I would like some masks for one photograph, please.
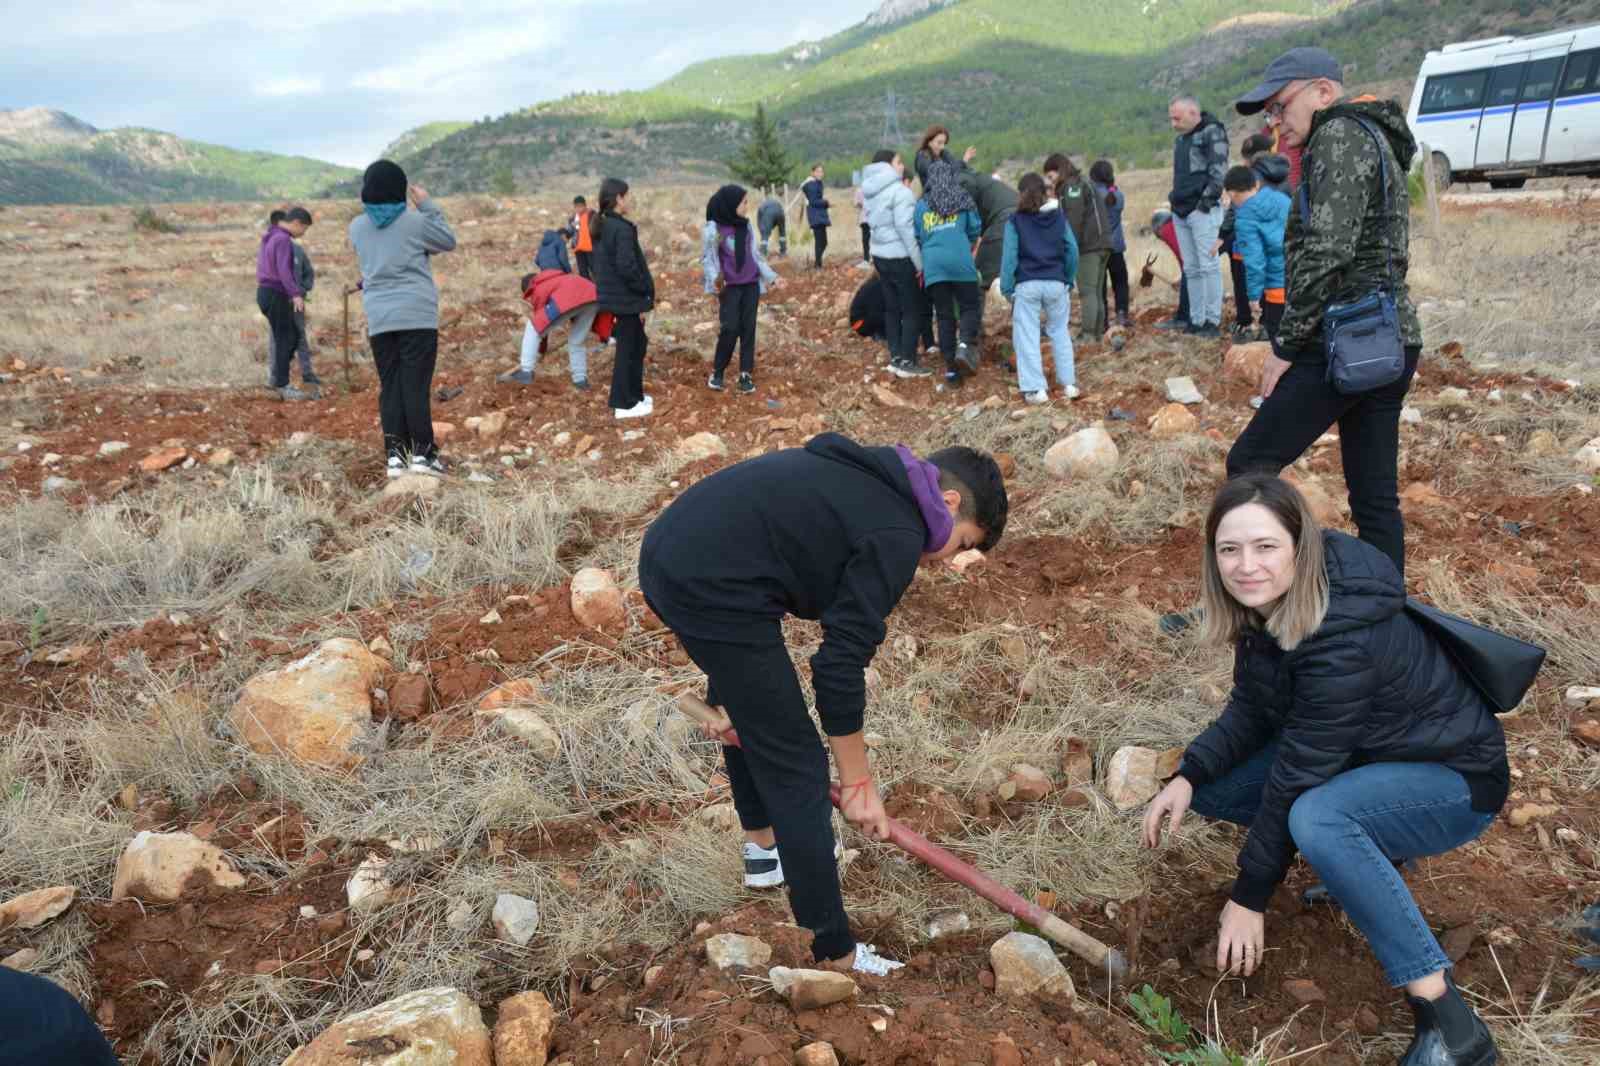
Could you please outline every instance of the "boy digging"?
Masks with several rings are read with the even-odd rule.
[[[1003,481],[994,459],[968,448],[952,446],[921,460],[904,447],[866,447],[837,434],[822,434],[800,449],[787,449],[728,467],[691,486],[658,517],[643,538],[638,575],[647,603],[680,640],[686,653],[708,677],[706,701],[726,713],[743,746],[722,749],[733,798],[743,829],[746,885],[786,885],[796,922],[814,933],[813,957],[824,968],[882,974],[897,967],[851,934],[839,884],[831,822],[828,758],[816,734],[780,627],[786,614],[822,622],[822,646],[810,660],[817,707],[837,767],[844,817],[879,840],[888,837],[888,818],[871,775],[863,738],[864,672],[886,634],[885,620],[906,590],[918,566],[939,562],[969,547],[992,548],[1002,535],[1009,509]]]

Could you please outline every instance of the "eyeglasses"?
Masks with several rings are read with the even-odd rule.
[[[1266,116],[1274,122],[1281,121],[1285,110],[1290,102],[1314,82],[1306,81],[1278,102],[1273,104],[1268,104],[1263,110]]]

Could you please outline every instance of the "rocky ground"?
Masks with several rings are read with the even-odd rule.
[[[520,320],[509,290],[543,217],[535,204],[449,203],[463,250],[437,263],[446,300],[435,416],[454,475],[445,481],[384,483],[371,372],[359,358],[346,379],[325,301],[314,316],[326,389],[317,401],[290,404],[254,385],[260,316],[233,317],[249,286],[192,268],[206,256],[236,274],[251,252],[246,221],[193,207],[179,236],[127,238],[90,214],[41,209],[0,215],[0,275],[29,308],[16,338],[0,338],[4,537],[0,640],[0,959],[47,974],[79,993],[130,1063],[377,1062],[1139,1064],[1190,1052],[1198,1062],[1384,1062],[1403,1048],[1410,1017],[1340,913],[1299,905],[1310,871],[1297,867],[1268,913],[1268,965],[1251,980],[1218,979],[1208,949],[1239,836],[1194,823],[1160,856],[1135,848],[1138,811],[1176,749],[1221,708],[1230,664],[1189,637],[1157,637],[1155,617],[1194,601],[1202,517],[1228,445],[1250,415],[1252,350],[1172,339],[1149,328],[1171,308],[1164,286],[1136,291],[1137,324],[1122,341],[1079,350],[1080,401],[1027,409],[1007,374],[1003,331],[990,331],[982,372],[957,392],[885,375],[881,348],[849,335],[843,311],[863,272],[842,259],[815,273],[792,259],[764,308],[755,396],[704,389],[715,312],[691,265],[693,212],[663,195],[642,216],[663,299],[650,324],[654,418],[617,424],[604,403],[610,351],[592,355],[593,392],[571,390],[558,346],[530,388],[493,381],[513,361]],[[894,815],[1127,955],[1145,984],[1193,1025],[1187,1037],[1071,955],[1043,952],[989,905],[846,829],[846,894],[860,933],[908,967],[846,985],[801,973],[809,956],[780,899],[738,889],[735,827],[715,752],[669,706],[700,680],[632,587],[636,542],[653,514],[687,484],[738,458],[798,444],[823,429],[923,448],[961,441],[997,452],[1012,484],[1012,525],[993,555],[918,576],[870,673],[869,739]],[[1431,341],[1402,425],[1402,481],[1414,593],[1551,647],[1537,690],[1506,720],[1517,788],[1503,818],[1476,844],[1422,864],[1407,878],[1513,1063],[1587,1064],[1600,1055],[1600,990],[1574,966],[1573,916],[1600,895],[1600,702],[1596,615],[1600,396],[1586,374],[1508,350],[1457,285],[1423,291]],[[1347,528],[1336,427],[1291,471],[1329,523]],[[157,325],[173,339],[215,328],[189,380],[147,341]],[[1520,226],[1594,226],[1594,207],[1532,204]],[[348,264],[332,217],[314,249],[331,287]],[[1471,262],[1491,249],[1466,244],[1425,263]],[[810,655],[817,628],[793,625],[797,660]]]

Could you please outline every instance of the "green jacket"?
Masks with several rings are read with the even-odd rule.
[[[1281,357],[1295,362],[1324,359],[1321,333],[1324,310],[1329,304],[1354,300],[1389,282],[1389,263],[1392,258],[1393,285],[1404,341],[1409,347],[1422,345],[1421,327],[1406,284],[1409,261],[1409,199],[1407,177],[1416,148],[1402,109],[1394,102],[1364,96],[1344,98],[1314,116],[1302,163],[1302,186],[1307,196],[1296,195],[1286,232],[1287,304],[1276,343]],[[1380,186],[1379,149],[1355,117],[1365,118],[1380,134],[1389,187],[1387,200]],[[1309,201],[1309,220],[1302,217],[1302,206]]]

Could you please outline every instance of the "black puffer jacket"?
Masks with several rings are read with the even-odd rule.
[[[1238,859],[1240,870],[1231,897],[1242,906],[1261,912],[1297,851],[1287,826],[1291,806],[1301,794],[1354,767],[1377,762],[1435,762],[1456,770],[1467,779],[1474,811],[1495,812],[1504,804],[1510,783],[1503,730],[1494,713],[1438,643],[1404,609],[1404,585],[1391,561],[1379,550],[1344,533],[1324,532],[1331,603],[1320,629],[1287,654],[1264,631],[1249,631],[1237,643],[1232,697],[1224,711],[1186,750],[1179,773],[1197,787],[1222,777],[1276,737],[1280,745],[1264,789],[1260,808]]]
[[[633,222],[620,215],[605,215],[592,260],[592,266],[599,310],[619,315],[641,314],[654,309],[655,285],[638,238],[637,229]]]

